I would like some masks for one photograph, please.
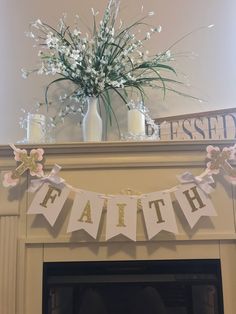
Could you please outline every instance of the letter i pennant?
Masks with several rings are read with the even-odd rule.
[[[27,213],[30,214],[42,214],[47,220],[51,226],[55,226],[54,225],[59,215],[68,196],[70,192],[70,189],[63,184],[54,185],[49,183],[45,183],[40,189],[37,193],[32,202],[29,208]]]
[[[122,195],[113,196],[113,197],[109,199],[108,198],[107,207],[106,234],[106,240],[114,237],[118,235],[123,235],[132,240],[136,242],[136,235],[137,213],[137,199],[128,196]]]
[[[191,228],[195,227],[194,226],[202,216],[217,216],[217,214],[213,205],[209,197],[199,188],[194,184],[182,184],[176,192],[175,190],[175,196],[178,201],[183,212]]]

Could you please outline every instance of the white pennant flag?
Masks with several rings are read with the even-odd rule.
[[[67,232],[71,232],[83,229],[95,239],[96,239],[100,222],[101,217],[104,204],[104,199],[96,193],[87,191],[80,191],[76,193],[70,217]]]
[[[116,196],[112,196],[112,198],[109,198],[107,204],[107,208],[106,231],[106,240],[111,238],[120,234],[124,235],[130,239],[136,242],[136,235],[137,213],[137,198],[133,198],[129,196],[123,195],[118,195]]]
[[[180,205],[181,208],[191,228],[195,227],[194,226],[202,216],[217,216],[217,214],[212,203],[210,199],[201,189],[196,186],[196,184],[184,184],[179,187],[177,191],[175,191],[175,196]]]
[[[178,233],[178,230],[174,212],[170,195],[171,194],[166,192],[158,191],[141,196],[141,200],[142,206],[148,237],[149,240],[161,231],[163,230],[168,231],[174,233]]]
[[[34,198],[29,208],[27,213],[30,214],[42,214],[47,220],[50,224],[52,226],[54,225],[56,221],[70,192],[70,189],[62,183],[62,184],[55,185],[50,183],[44,183],[40,189],[39,189]]]

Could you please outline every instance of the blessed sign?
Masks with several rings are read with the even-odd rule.
[[[236,108],[229,109],[206,112],[187,115],[183,115],[179,116],[156,119],[154,120],[160,127],[160,140],[166,141],[177,140],[207,140],[211,139],[215,140],[236,139]]]

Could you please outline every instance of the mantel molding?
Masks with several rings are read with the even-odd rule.
[[[31,149],[40,147],[45,149],[48,155],[63,154],[79,154],[100,153],[138,153],[145,152],[145,153],[169,151],[173,152],[196,151],[204,151],[208,145],[218,146],[220,147],[231,146],[235,144],[235,141],[229,140],[214,140],[208,141],[172,141],[167,142],[163,141],[148,141],[130,142],[126,141],[106,142],[85,142],[71,143],[39,144],[16,144],[16,146],[25,149]],[[3,157],[8,156],[12,154],[12,150],[9,145],[0,145],[0,156]]]
[[[17,145],[18,148],[30,150],[34,148],[43,148],[45,151],[44,158],[45,156],[44,170],[50,170],[54,164],[59,164],[64,170],[73,169],[80,169],[131,168],[142,167],[146,168],[155,167],[205,167],[206,161],[206,146],[211,145],[222,147],[220,148],[234,146],[234,141],[198,141],[164,142],[142,141],[144,142],[114,142],[84,143],[38,144],[40,145]],[[0,170],[7,170],[15,166],[15,162],[13,156],[13,152],[10,146],[4,145],[0,145],[0,152],[1,159]]]

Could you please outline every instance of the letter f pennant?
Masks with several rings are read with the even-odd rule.
[[[49,183],[45,183],[40,189],[37,193],[32,202],[29,208],[27,213],[30,214],[42,214],[47,220],[51,226],[55,226],[54,225],[59,215],[68,196],[70,192],[69,188],[63,184],[55,185]]]

